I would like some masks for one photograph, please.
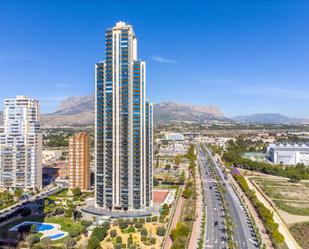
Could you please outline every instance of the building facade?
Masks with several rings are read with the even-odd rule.
[[[270,144],[267,149],[267,153],[268,159],[272,162],[276,164],[291,165],[295,165],[299,163],[303,163],[305,165],[309,165],[309,145],[307,144],[289,143],[285,143],[287,144]]]
[[[14,189],[18,188],[25,189],[33,189],[42,187],[42,136],[40,122],[40,118],[39,101],[23,96],[18,96],[14,99],[5,99],[3,116],[4,122],[4,133],[0,134],[0,188],[7,189]]]
[[[95,180],[96,206],[104,210],[121,211],[146,210],[152,205],[152,121],[152,105],[146,99],[146,63],[137,59],[137,41],[132,26],[122,22],[118,22],[115,27],[106,31],[105,50],[105,61],[96,64],[96,116],[95,145],[96,173]]]
[[[180,133],[166,133],[164,137],[165,140],[170,141],[183,141],[184,139],[184,135]]]
[[[86,132],[81,132],[76,134],[69,139],[69,153],[68,151],[69,159],[69,188],[72,189],[78,187],[83,190],[88,190],[90,187],[90,141],[88,136]]]

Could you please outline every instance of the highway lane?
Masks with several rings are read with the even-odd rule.
[[[206,201],[206,216],[207,220],[206,225],[206,232],[204,242],[205,240],[204,248],[214,248],[223,249],[227,248],[227,235],[225,231],[224,218],[224,213],[223,211],[220,197],[217,191],[216,182],[211,175],[208,163],[205,155],[203,150],[198,146],[198,151],[199,165],[200,165],[203,182]]]
[[[234,229],[234,240],[236,243],[237,248],[242,249],[254,249],[258,248],[256,241],[255,235],[253,231],[252,226],[245,209],[244,209],[240,200],[233,189],[223,172],[221,168],[212,155],[208,148],[205,147],[209,158],[210,158],[212,163],[215,167],[217,174],[222,182],[226,190],[225,197],[228,204],[231,217],[233,221]]]

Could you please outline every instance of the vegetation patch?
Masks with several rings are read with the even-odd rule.
[[[294,225],[290,228],[290,232],[291,232],[293,236],[301,247],[305,249],[309,249],[309,222],[304,222],[306,223],[299,223]]]

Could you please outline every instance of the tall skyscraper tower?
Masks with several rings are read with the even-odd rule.
[[[90,141],[88,136],[86,132],[80,132],[69,138],[69,144],[69,188],[72,189],[78,187],[83,190],[88,190],[90,186]]]
[[[152,204],[152,159],[153,150],[152,143],[152,104],[146,100],[146,67],[145,62],[137,59],[137,41],[132,26],[122,22],[118,22],[115,27],[106,31],[105,54],[105,61],[96,64],[96,118],[95,122],[96,126],[95,134],[96,166],[95,186],[96,188],[96,206],[104,209],[102,210],[123,211],[147,210]]]
[[[17,96],[16,99],[5,99],[4,104],[4,133],[0,134],[0,188],[9,189],[14,189],[18,188],[25,189],[30,189],[41,188],[42,184],[42,137],[40,123],[40,117],[39,104],[37,100],[31,99],[24,96]]]

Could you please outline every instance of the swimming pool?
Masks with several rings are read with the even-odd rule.
[[[10,229],[12,231],[17,231],[20,226],[31,225],[36,225],[36,230],[37,232],[41,232],[50,230],[55,229],[55,226],[53,224],[37,222],[25,221],[17,225]]]
[[[52,240],[54,240],[62,237],[66,234],[62,233],[58,233],[58,234],[51,235],[49,236],[45,236],[51,239]]]
[[[18,228],[21,226],[28,225],[30,226],[34,224],[35,226],[36,224],[36,232],[38,232],[42,233],[42,237],[41,238],[47,237],[51,239],[51,240],[55,240],[63,238],[67,236],[68,234],[68,232],[63,231],[60,229],[61,227],[59,224],[51,223],[38,222],[28,221],[24,221],[8,230],[13,231],[18,231]]]
[[[44,223],[41,223],[37,224],[37,232],[40,232],[50,230],[55,228],[53,225]]]

